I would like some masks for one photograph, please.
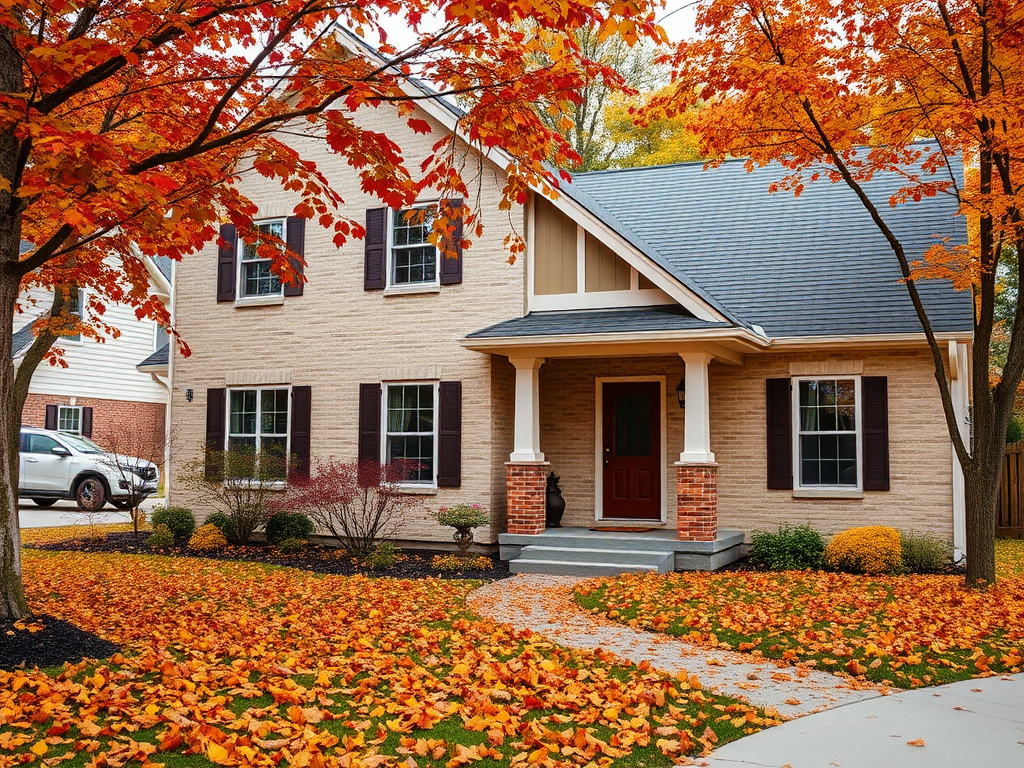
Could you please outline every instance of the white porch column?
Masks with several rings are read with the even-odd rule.
[[[950,339],[949,344],[950,391],[953,407],[962,439],[969,447],[970,435],[968,420],[970,400],[970,381],[969,368],[970,346]],[[951,445],[952,457],[953,516],[953,532],[954,560],[959,561],[965,556],[966,536],[965,492],[963,471],[955,450]]]
[[[542,462],[546,459],[540,449],[539,370],[545,358],[508,358],[516,370],[514,424],[514,449],[509,458],[510,462]]]
[[[684,451],[680,454],[679,462],[685,464],[710,464],[716,461],[710,445],[710,408],[708,374],[708,366],[713,356],[703,352],[679,352],[685,364],[685,404],[684,427]]]

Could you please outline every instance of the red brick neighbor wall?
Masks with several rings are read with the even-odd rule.
[[[163,446],[165,431],[165,404],[91,398],[74,398],[74,405],[93,408],[92,439],[102,446],[122,453],[156,461],[163,468]],[[38,394],[29,394],[22,413],[22,425],[44,428],[46,404],[72,405],[72,398],[67,396]]]
[[[518,534],[539,534],[545,530],[546,478],[550,466],[547,462],[539,463],[517,463],[507,462],[507,524],[509,533]]]
[[[717,480],[718,464],[685,465],[679,464],[677,468],[677,515],[678,539],[685,541],[714,541],[718,531],[718,497]]]

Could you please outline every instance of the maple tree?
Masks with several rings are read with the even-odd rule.
[[[286,283],[299,279],[283,243],[254,232],[255,205],[230,182],[247,173],[269,177],[300,199],[294,213],[333,231],[336,243],[364,234],[362,226],[346,217],[343,200],[314,161],[291,146],[281,129],[323,137],[323,147],[359,171],[362,188],[393,208],[408,205],[425,188],[467,198],[476,164],[466,152],[468,142],[506,165],[505,205],[523,202],[530,184],[554,183],[545,161],[562,162],[571,152],[562,138],[544,127],[531,106],[536,100],[561,106],[592,76],[617,84],[617,75],[599,62],[588,62],[571,36],[581,26],[634,40],[659,37],[648,0],[568,0],[554,4],[532,0],[365,0],[337,3],[320,0],[29,0],[0,1],[0,436],[0,617],[27,613],[20,576],[16,498],[19,416],[32,372],[63,334],[103,335],[102,307],[117,301],[167,326],[167,309],[149,293],[144,257],[157,254],[179,259],[217,237],[219,222],[231,221],[247,242],[256,242]],[[359,126],[359,110],[393,108],[419,133],[431,132],[431,123],[415,112],[416,92],[407,87],[412,76],[468,101],[458,140],[446,131],[436,139],[435,152],[422,166],[407,168],[401,148],[384,134]],[[51,313],[35,324],[36,337],[16,375],[11,364],[12,321],[20,291],[35,287],[53,290]],[[81,287],[92,296],[88,325],[70,311],[69,297]],[[383,20],[398,19],[413,40],[401,49],[388,43]],[[383,41],[379,51],[364,49],[348,29]],[[475,237],[480,225],[466,205],[464,237]],[[439,239],[449,225],[441,216],[434,228]],[[514,237],[508,245],[514,255],[523,249]],[[530,28],[530,33],[505,34],[509,28]],[[33,247],[19,254],[22,239]]]
[[[934,360],[934,370],[950,437],[966,480],[967,578],[970,583],[994,581],[994,525],[1005,432],[1024,367],[1024,312],[1018,307],[1008,328],[1008,351],[1001,377],[991,387],[988,379],[997,268],[1003,249],[1024,253],[1024,23],[1024,4],[1017,0],[705,0],[698,8],[695,39],[680,44],[673,57],[674,81],[671,91],[653,103],[657,114],[680,113],[698,101],[706,102],[690,123],[707,157],[748,156],[752,165],[780,161],[788,173],[775,188],[794,192],[819,179],[844,184],[869,213],[897,259]],[[957,288],[972,290],[975,306],[972,376],[974,444],[962,437],[945,374],[943,352],[917,288],[918,279],[951,278]],[[922,265],[915,265],[898,236],[886,223],[885,206],[869,196],[871,176],[886,172],[901,174],[906,183],[892,205],[939,194],[954,196],[973,233],[968,247],[933,246]],[[959,155],[970,170],[966,180],[951,172],[947,158]]]
[[[621,94],[614,95],[605,107],[604,122],[611,141],[619,148],[612,164],[617,168],[630,168],[698,161],[704,159],[700,153],[697,138],[689,128],[689,122],[700,107],[695,105],[683,113],[657,116],[647,108],[656,96],[657,92],[629,96]]]

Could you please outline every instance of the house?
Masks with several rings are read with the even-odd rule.
[[[66,367],[41,363],[33,374],[22,417],[23,425],[63,431],[90,437],[101,445],[133,455],[154,454],[147,457],[161,464],[167,426],[166,409],[169,392],[167,349],[170,336],[153,321],[138,318],[131,307],[113,304],[107,307],[102,321],[120,331],[118,338],[107,338],[101,343],[78,336],[62,338],[55,346],[60,348]],[[35,338],[34,323],[50,311],[51,293],[37,289],[24,292],[19,299],[20,311],[14,319],[13,361],[16,369]],[[147,259],[153,294],[170,303],[172,265],[168,258]],[[73,300],[76,312],[89,312],[87,291],[81,289]],[[22,243],[23,250],[32,246]]]
[[[346,214],[366,222],[368,237],[336,248],[329,232],[291,216],[296,200],[263,178],[238,182],[259,207],[260,227],[285,239],[306,260],[305,286],[283,287],[229,227],[177,277],[178,328],[194,354],[174,360],[173,423],[180,440],[196,452],[239,444],[284,450],[304,472],[312,456],[413,461],[405,489],[422,497],[424,508],[400,533],[405,540],[442,542],[449,538],[426,511],[459,502],[481,502],[492,513],[489,529],[476,532],[477,542],[499,543],[517,570],[571,570],[586,558],[611,562],[610,569],[716,567],[736,558],[745,535],[786,522],[811,524],[828,533],[867,523],[926,530],[963,544],[963,492],[940,405],[932,358],[888,245],[847,188],[824,181],[809,185],[800,197],[767,191],[784,172],[774,165],[748,173],[741,161],[705,171],[700,163],[576,175],[555,200],[536,193],[508,215],[497,211],[504,174],[500,154],[484,158],[477,207],[487,228],[458,259],[440,258],[417,221],[363,194],[352,170],[335,161],[322,165],[347,202]],[[915,259],[940,238],[962,243],[967,236],[954,201],[939,196],[891,209],[886,202],[901,181],[879,174],[868,189]],[[920,285],[943,348],[958,413],[967,420],[971,298],[935,280]],[[411,168],[430,153],[437,136],[414,134],[389,106],[380,106],[361,118],[403,146]],[[560,531],[545,528],[546,476],[559,475],[567,507]],[[422,100],[417,107],[436,133],[453,130],[455,116],[449,105]],[[512,231],[525,234],[527,253],[510,265],[502,241]],[[305,152],[319,152],[318,138],[289,136]],[[189,493],[175,490],[171,503],[190,505]],[[432,210],[440,201],[426,196],[415,207]]]

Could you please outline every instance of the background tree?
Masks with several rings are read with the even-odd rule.
[[[220,221],[230,221],[248,242],[257,242],[252,221],[257,209],[232,182],[248,172],[274,179],[299,200],[294,213],[333,231],[338,244],[364,230],[343,214],[343,200],[313,161],[287,144],[281,128],[323,136],[326,148],[360,172],[363,189],[395,208],[411,203],[423,189],[441,189],[466,198],[480,163],[468,162],[466,141],[486,150],[500,145],[509,158],[504,194],[507,205],[523,199],[530,183],[552,182],[545,161],[563,162],[572,150],[539,121],[531,105],[538,100],[560,107],[593,76],[618,84],[618,76],[602,63],[585,61],[577,46],[565,43],[578,28],[597,28],[601,36],[620,33],[632,40],[657,34],[648,0],[568,0],[554,5],[531,0],[363,0],[338,3],[325,0],[155,0],[0,0],[0,618],[28,613],[21,584],[17,506],[17,440],[23,397],[11,364],[12,321],[19,291],[36,285],[55,290],[51,318],[36,324],[37,338],[17,373],[23,382],[73,320],[66,305],[72,286],[87,288],[98,302],[121,302],[167,326],[167,311],[150,293],[142,256],[161,254],[178,260],[216,238]],[[392,103],[416,131],[429,132],[431,124],[413,115],[414,100],[402,87],[412,74],[434,84],[443,95],[467,94],[470,108],[462,123],[464,141],[440,135],[434,156],[422,167],[406,168],[401,149],[385,135],[358,126],[356,112]],[[259,246],[286,283],[298,279],[284,244],[263,236]],[[379,56],[351,56],[343,45],[342,27],[383,40]],[[414,40],[401,50],[388,43],[380,20],[397,16]],[[464,211],[466,243],[481,226],[468,209]],[[526,24],[533,32],[510,36],[505,30]],[[523,249],[515,236],[508,243],[513,255]],[[548,64],[536,66],[540,51],[548,52]],[[431,17],[432,31],[421,28],[422,19]],[[34,247],[19,254],[22,238]],[[440,237],[447,222],[436,223]]]
[[[657,116],[647,108],[658,93],[644,93],[633,96],[613,94],[605,108],[604,121],[610,142],[617,148],[611,166],[618,168],[632,168],[695,161],[704,159],[700,152],[698,138],[688,126],[699,106],[694,106],[683,112]]]
[[[821,177],[845,185],[867,210],[897,259],[928,343],[950,438],[965,476],[968,584],[995,579],[994,530],[1005,434],[1024,367],[1024,316],[1018,303],[1007,325],[1007,353],[999,380],[989,381],[999,262],[1006,249],[1019,259],[1024,249],[1024,3],[1018,0],[705,0],[697,14],[698,39],[680,44],[673,58],[674,86],[654,104],[658,112],[681,113],[699,100],[706,102],[691,123],[707,156],[747,155],[753,165],[780,159],[789,173],[771,190],[799,190]],[[950,278],[957,287],[973,292],[975,310],[972,381],[974,446],[962,438],[944,369],[943,353],[916,287],[919,278]],[[969,247],[933,246],[922,266],[915,266],[886,221],[885,211],[864,192],[872,176],[881,172],[902,174],[906,185],[891,205],[938,194],[953,195],[973,227]],[[947,159],[959,154],[970,169],[968,186],[952,172]]]

